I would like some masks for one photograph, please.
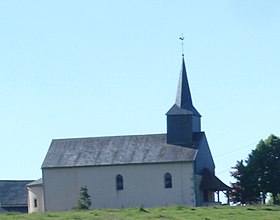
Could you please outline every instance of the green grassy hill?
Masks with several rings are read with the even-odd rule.
[[[249,219],[256,220],[256,219],[267,220],[280,219],[280,206],[255,206],[233,207],[226,206],[214,207],[189,207],[178,206],[174,207],[154,208],[143,209],[139,208],[127,209],[105,209],[101,210],[79,211],[55,212],[37,213],[29,214],[7,213],[0,214],[0,220],[7,220],[15,219],[26,220],[35,220],[39,219],[48,220],[68,220],[72,219],[79,220],[85,220],[89,219],[94,220],[130,220],[137,219],[144,220],[151,219],[186,220],[184,219],[199,220],[212,220],[216,219],[231,220],[245,220]]]

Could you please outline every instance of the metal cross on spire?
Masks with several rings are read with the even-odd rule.
[[[183,33],[182,33],[180,38],[179,39],[181,40],[182,50],[182,56],[184,56],[184,42],[183,44],[184,38]]]

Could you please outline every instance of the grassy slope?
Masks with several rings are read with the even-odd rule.
[[[26,220],[35,220],[39,219],[48,220],[53,219],[64,220],[68,219],[85,220],[89,219],[96,220],[115,220],[150,219],[159,219],[178,220],[182,219],[201,220],[225,219],[232,220],[256,219],[267,220],[280,219],[280,207],[274,206],[257,206],[235,207],[229,207],[225,206],[217,207],[187,207],[175,206],[177,207],[157,208],[146,209],[142,211],[138,208],[117,210],[113,209],[109,209],[89,211],[79,211],[57,212],[38,213],[30,214],[24,214],[10,213],[0,214],[0,219],[7,220],[15,219]]]

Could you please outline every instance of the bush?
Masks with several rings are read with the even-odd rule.
[[[80,195],[76,209],[81,210],[88,210],[90,207],[92,203],[91,200],[89,193],[88,195],[88,190],[86,186],[82,187],[81,187],[80,191]]]

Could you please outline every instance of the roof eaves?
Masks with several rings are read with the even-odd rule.
[[[168,161],[152,162],[130,163],[126,163],[108,164],[101,164],[85,165],[81,165],[63,166],[56,166],[50,167],[50,166],[41,168],[46,170],[48,169],[52,169],[69,168],[75,168],[90,167],[94,167],[109,166],[113,166],[136,165],[141,165],[158,164],[175,163],[180,163],[184,162],[189,163],[187,162],[192,162],[195,160],[180,160],[174,161],[170,160],[172,161]],[[197,154],[197,152],[196,150],[194,157],[195,158]]]

